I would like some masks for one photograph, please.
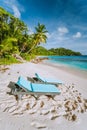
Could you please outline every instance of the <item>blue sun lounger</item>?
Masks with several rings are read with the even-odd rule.
[[[15,95],[22,94],[23,95],[24,94],[39,95],[53,95],[60,94],[61,93],[59,89],[54,85],[50,84],[42,84],[32,83],[21,76],[18,78],[18,80],[16,84],[18,87],[26,91],[22,92],[24,91],[17,91],[19,92],[15,91],[14,92]]]
[[[52,84],[56,84],[54,85],[59,84],[63,84],[63,82],[59,80],[51,79],[46,79],[40,76],[39,74],[35,73],[36,78],[42,83]]]

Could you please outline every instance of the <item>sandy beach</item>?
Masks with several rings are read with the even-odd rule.
[[[19,64],[15,64],[8,66],[5,67],[7,68],[5,71],[3,70],[0,71],[0,130],[11,130],[9,129],[16,130],[35,130],[39,129],[46,130],[86,130],[87,128],[87,72],[82,71],[72,70],[69,68],[60,67],[56,67],[41,63],[37,64],[32,63],[30,62],[26,62],[28,63]],[[43,77],[47,78],[51,78],[63,81],[63,85],[58,85],[58,87],[61,91],[61,95],[56,95],[54,98],[42,95],[36,100],[33,96],[29,95],[24,95],[22,99],[23,100],[16,100],[14,95],[10,95],[6,92],[10,92],[10,88],[7,87],[10,82],[10,81],[15,82],[16,82],[19,76],[22,76],[26,78],[29,77],[33,77],[36,72],[42,76]]]

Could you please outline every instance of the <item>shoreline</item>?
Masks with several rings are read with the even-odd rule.
[[[87,70],[83,69],[78,69],[80,68],[73,67],[66,65],[58,64],[57,62],[57,64],[46,62],[45,63],[44,61],[40,63],[46,65],[51,66],[64,71],[68,73],[70,73],[74,75],[77,75],[78,77],[85,78],[87,79]]]

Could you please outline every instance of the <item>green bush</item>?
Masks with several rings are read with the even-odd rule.
[[[5,64],[3,65],[7,65],[15,63],[21,63],[15,59],[17,58],[15,58],[9,55],[8,55],[4,58],[0,58],[0,65]]]
[[[25,60],[29,61],[34,58],[35,58],[35,55],[33,54],[21,53],[21,57]]]

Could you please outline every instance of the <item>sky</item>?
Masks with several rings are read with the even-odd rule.
[[[29,33],[33,33],[35,30],[34,31],[35,25],[36,27],[39,21],[40,23],[45,25],[48,32],[47,35],[48,36],[47,43],[43,45],[42,43],[41,45],[48,49],[53,48],[57,48],[62,47],[70,49],[74,51],[76,51],[80,52],[85,55],[87,55],[87,0],[0,0],[0,6],[2,7],[11,13],[16,17],[20,19],[26,23],[29,29]]]

